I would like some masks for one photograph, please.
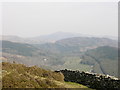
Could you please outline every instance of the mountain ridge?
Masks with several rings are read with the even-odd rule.
[[[38,44],[49,43],[47,42],[52,43],[53,43],[59,40],[67,38],[78,37],[95,37],[104,38],[108,38],[113,40],[117,40],[117,37],[109,36],[101,36],[87,35],[78,33],[66,32],[55,32],[55,33],[44,35],[32,37],[25,37],[27,38],[18,36],[10,35],[0,35],[0,40],[6,40],[16,42],[25,43],[32,44],[35,43],[33,44]]]
[[[46,68],[48,68],[52,70],[58,70],[68,68],[66,69],[79,70],[88,71],[100,73],[108,74],[117,76],[117,71],[116,73],[117,63],[117,58],[116,54],[117,50],[117,47],[110,47],[108,42],[108,46],[100,46],[88,48],[87,49],[85,48],[89,46],[89,44],[86,46],[85,44],[84,48],[87,50],[82,50],[81,52],[81,49],[83,49],[83,46],[82,47],[78,44],[77,46],[77,43],[68,43],[68,45],[62,44],[51,43],[45,44],[33,45],[10,42],[11,41],[1,41],[3,46],[0,46],[3,48],[0,48],[2,52],[3,59],[11,62],[14,61],[15,61],[26,64],[30,66],[32,65],[36,65],[40,67],[41,65]],[[111,65],[114,65],[116,68],[113,68],[112,69]],[[116,59],[115,60],[111,60],[113,59],[112,56]],[[96,45],[93,43],[92,41],[92,45]],[[100,56],[102,58],[100,58],[96,56]],[[85,41],[88,43],[89,40]],[[98,59],[100,59],[99,61],[98,63]],[[84,45],[84,43],[81,44]],[[102,45],[104,43],[100,44]],[[96,51],[97,49],[99,50],[97,51]],[[111,68],[110,70],[108,69]],[[72,39],[71,41],[73,41]],[[76,41],[78,42],[78,40]],[[104,53],[103,51],[104,49]],[[84,59],[83,57],[84,55]],[[93,40],[94,42],[94,39]],[[99,49],[100,48],[100,51]]]

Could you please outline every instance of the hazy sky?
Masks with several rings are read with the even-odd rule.
[[[2,18],[2,22],[3,26],[2,31],[3,31],[3,35],[16,35],[24,37],[31,37],[38,36],[51,33],[58,32],[56,31],[72,32],[84,34],[97,35],[104,35],[117,36],[118,32],[118,9],[117,2],[25,2],[17,2],[19,3],[13,2],[9,2],[11,3],[5,2],[7,3],[3,3],[2,12],[3,17]]]

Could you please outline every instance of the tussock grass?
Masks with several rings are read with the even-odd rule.
[[[18,64],[14,63],[3,62],[2,65],[3,66],[2,71],[3,75],[2,80],[3,88],[86,88],[88,87],[79,84],[67,82],[64,82],[64,77],[62,73],[52,72],[54,71],[45,70],[36,66],[28,67],[26,67],[26,66],[22,64]]]

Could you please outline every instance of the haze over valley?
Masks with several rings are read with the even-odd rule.
[[[11,62],[15,61],[16,62],[25,64],[29,66],[36,65],[40,67],[42,67],[46,69],[57,70],[65,69],[76,70],[92,72],[96,73],[107,74],[115,76],[119,75],[118,74],[118,67],[117,69],[118,61],[118,53],[117,55],[118,49],[118,44],[117,40],[115,40],[107,38],[87,36],[77,34],[65,33],[61,32],[63,33],[56,33],[49,35],[37,37],[33,38],[24,39],[20,38],[22,37],[16,38],[18,36],[3,36],[3,40],[1,42],[2,47],[1,49],[2,53],[3,61],[7,61]],[[111,65],[115,67],[114,68],[112,67],[111,66]],[[36,40],[37,40],[37,42],[33,41]],[[55,39],[52,37],[56,37]],[[45,42],[42,41],[46,40],[45,41]],[[40,38],[43,37],[45,38]],[[30,42],[27,41],[29,40]]]
[[[3,82],[3,88],[90,88],[96,89],[99,88],[116,88],[120,87],[120,80],[118,72],[118,60],[120,57],[119,53],[118,40],[118,2],[111,2],[107,1],[93,2],[89,0],[89,2],[81,2],[77,0],[38,0],[41,2],[37,2],[30,0],[32,2],[0,2],[0,20],[1,18],[0,24],[2,32],[0,32],[0,57],[1,63],[0,67],[3,67],[0,74],[4,74],[0,76],[0,82]]]

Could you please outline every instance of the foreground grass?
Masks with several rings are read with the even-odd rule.
[[[55,72],[42,69],[35,66],[31,67],[26,67],[25,65],[12,63],[7,63],[9,62],[5,63],[5,62],[1,64],[3,65],[2,72],[2,77],[3,75],[2,80],[3,88],[87,88],[87,87],[80,84],[70,82],[66,82],[64,81],[64,77],[62,73],[57,73]]]
[[[77,83],[69,82],[65,82],[65,86],[69,88],[89,88],[85,86]]]

